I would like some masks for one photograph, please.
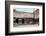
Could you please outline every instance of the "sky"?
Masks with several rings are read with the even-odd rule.
[[[36,9],[34,8],[16,8],[16,11],[24,12],[33,13],[33,11]]]

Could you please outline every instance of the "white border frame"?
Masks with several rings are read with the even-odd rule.
[[[20,5],[10,5],[10,32],[18,32],[29,31],[38,31],[41,30],[39,31],[43,30],[42,26],[43,28],[42,22],[43,18],[42,20],[42,14],[43,16],[42,11],[42,6],[30,6],[24,5],[26,6]],[[34,26],[28,27],[20,27],[22,28],[18,27],[20,28],[16,27],[14,29],[13,24],[13,8],[16,7],[25,7],[25,6],[29,8],[29,7],[32,8],[38,8],[39,10],[39,26],[37,26],[37,25],[33,27]],[[28,28],[28,29],[27,30],[27,28]]]

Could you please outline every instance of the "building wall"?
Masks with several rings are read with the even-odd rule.
[[[38,9],[34,11],[34,17],[35,19],[39,18],[39,9]]]
[[[35,18],[35,19],[39,18],[39,9],[36,10],[32,13],[24,13],[20,12],[18,13],[19,12],[14,12],[14,17],[19,18]]]
[[[16,13],[16,15],[15,16],[19,18],[33,18],[33,13]]]

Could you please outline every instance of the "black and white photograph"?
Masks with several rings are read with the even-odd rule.
[[[39,25],[39,9],[33,8],[23,8],[17,7],[19,8],[14,7],[16,8],[13,8],[13,27],[23,26],[30,25],[35,25],[35,24]]]
[[[28,33],[26,34],[30,33],[34,34],[32,33],[44,33],[44,21],[43,23],[44,19],[43,20],[44,16],[43,18],[44,13],[43,15],[44,11],[44,3],[40,3],[32,2],[25,2],[13,1],[12,2],[11,1],[7,2],[6,3],[6,23],[7,21],[6,26],[6,34],[24,34]]]

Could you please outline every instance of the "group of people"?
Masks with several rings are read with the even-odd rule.
[[[14,21],[12,22],[16,23],[25,24],[29,24],[33,23],[33,19],[31,18],[15,18],[14,16]]]

